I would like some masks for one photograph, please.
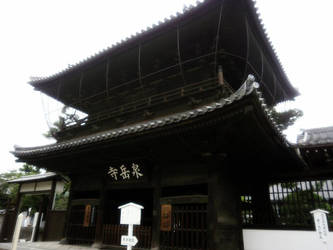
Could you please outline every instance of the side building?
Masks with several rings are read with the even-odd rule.
[[[130,201],[144,206],[141,225],[134,228],[134,234],[139,240],[137,247],[148,249],[243,249],[242,230],[245,222],[263,225],[273,223],[274,219],[270,198],[270,182],[277,176],[286,176],[290,173],[303,172],[306,166],[295,150],[284,138],[268,108],[280,102],[293,99],[298,93],[290,84],[269,42],[257,15],[253,2],[249,0],[207,0],[170,19],[63,71],[49,77],[32,80],[30,84],[36,89],[72,108],[85,113],[86,117],[68,124],[55,134],[57,142],[53,144],[29,148],[16,146],[13,152],[18,160],[69,176],[72,184],[65,233],[67,242],[75,244],[85,243],[101,246],[120,246],[120,235],[125,233],[125,228],[119,224],[119,206]],[[251,209],[242,208],[243,201],[250,201]]]
[[[333,178],[332,168],[333,166],[333,127],[320,127],[322,128],[304,129],[297,139],[297,146],[303,159],[305,160],[311,169],[312,175]]]

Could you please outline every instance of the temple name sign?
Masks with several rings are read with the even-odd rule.
[[[133,235],[133,225],[140,225],[141,221],[141,211],[143,208],[143,206],[131,202],[124,205],[117,207],[120,209],[121,213],[120,220],[120,224],[127,224],[128,226],[128,235],[122,235],[121,238],[121,245],[123,245],[127,246],[127,250],[131,250],[133,246],[137,245],[138,239],[134,236]]]
[[[125,164],[122,165],[118,168],[110,166],[109,165],[108,174],[112,179],[116,181],[120,179],[124,180],[137,179],[137,180],[143,177],[143,173],[142,173],[139,165],[134,163],[133,162],[130,168],[124,165]]]

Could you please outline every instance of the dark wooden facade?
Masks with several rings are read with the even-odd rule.
[[[265,191],[274,176],[291,172],[303,171],[305,165],[283,137],[267,107],[280,101],[292,99],[297,93],[289,83],[269,43],[257,16],[252,0],[207,0],[175,18],[101,53],[90,59],[53,76],[31,82],[35,88],[60,101],[87,114],[86,118],[68,125],[56,135],[58,142],[51,145],[32,148],[15,148],[14,154],[19,160],[68,175],[72,182],[69,208],[66,223],[66,238],[69,243],[102,246],[107,245],[115,249],[119,248],[120,235],[124,233],[124,227],[119,225],[119,206],[128,202],[136,202],[144,207],[141,225],[134,228],[134,233],[139,239],[138,247],[148,249],[243,249],[242,236],[241,196],[251,195],[256,208],[253,219],[261,223],[269,218],[269,200]],[[162,205],[171,206],[170,215],[161,214]]]

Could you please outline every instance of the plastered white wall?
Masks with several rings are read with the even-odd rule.
[[[333,232],[329,232],[328,248],[319,240],[317,235],[315,231],[303,231],[281,230],[264,230],[248,229],[244,229],[243,234],[244,246],[245,250],[324,250],[333,249]]]
[[[29,192],[34,191],[35,187],[35,183],[23,183],[21,186],[20,192]]]
[[[42,191],[51,190],[52,186],[52,181],[46,181],[42,182],[37,182],[36,189],[36,191]]]

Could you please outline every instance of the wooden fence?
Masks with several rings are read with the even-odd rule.
[[[103,244],[112,245],[120,245],[121,237],[121,235],[127,235],[128,233],[128,226],[126,225],[113,225],[107,224],[103,226]],[[133,235],[137,237],[138,241],[137,245],[134,247],[139,248],[150,248],[151,244],[151,227],[149,226],[134,226],[133,231]]]
[[[11,241],[16,221],[16,213],[13,211],[7,211],[5,215],[4,214],[3,222],[1,226],[0,239],[1,242],[6,242]]]
[[[67,238],[70,244],[92,244],[95,238],[95,231],[96,227],[95,226],[83,227],[82,225],[70,224],[68,230],[67,234]]]

